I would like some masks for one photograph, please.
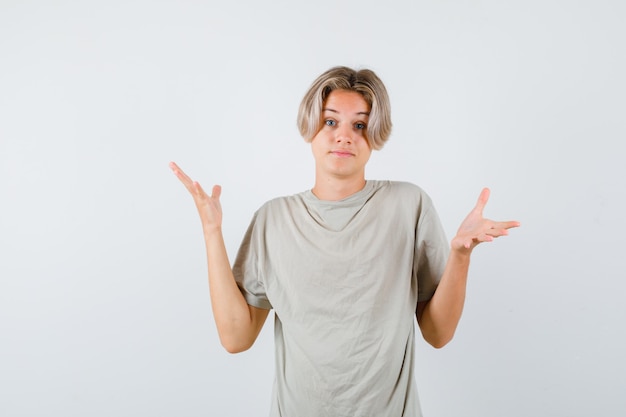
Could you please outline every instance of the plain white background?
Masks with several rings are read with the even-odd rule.
[[[266,416],[268,411],[273,369],[272,315],[253,349],[232,357],[220,347],[210,309],[202,235],[192,200],[166,166],[173,159],[209,189],[214,182],[223,185],[224,231],[232,258],[254,211],[267,199],[308,189],[313,181],[313,157],[294,126],[298,103],[313,79],[330,66],[341,65],[373,68],[387,85],[392,101],[394,132],[387,146],[371,158],[367,178],[407,180],[419,184],[432,196],[450,238],[484,186],[493,189],[487,217],[520,220],[523,225],[506,238],[478,248],[474,254],[465,312],[454,342],[438,351],[418,340],[417,378],[424,414],[429,417],[622,416],[626,414],[624,219],[626,208],[623,155],[626,107],[626,8],[622,1],[315,1],[84,1],[0,0],[0,416]]]

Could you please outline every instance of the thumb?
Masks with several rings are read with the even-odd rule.
[[[219,200],[219,199],[221,195],[221,186],[219,185],[215,185],[212,190],[212,194],[211,197]]]
[[[490,189],[488,188],[484,188],[481,192],[475,207],[475,210],[482,214],[485,207],[489,199],[490,193]]]

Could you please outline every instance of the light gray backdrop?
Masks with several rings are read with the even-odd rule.
[[[373,68],[389,86],[395,129],[386,148],[372,156],[367,178],[409,180],[431,193],[450,237],[485,185],[493,189],[487,217],[520,220],[523,227],[475,252],[464,316],[455,340],[441,351],[418,341],[418,384],[426,416],[626,416],[624,217],[626,206],[622,144],[626,138],[625,2],[619,1],[285,1],[82,1],[0,0],[0,416],[266,416],[274,370],[271,316],[253,350],[232,357],[220,347],[210,309],[203,242],[193,202],[166,166],[173,159],[208,188],[217,182],[223,186],[224,230],[231,258],[255,209],[267,199],[311,188],[314,164],[308,147],[297,134],[295,118],[300,98],[317,74],[337,64]]]

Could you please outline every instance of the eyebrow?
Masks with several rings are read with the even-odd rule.
[[[322,111],[328,111],[336,113],[340,113],[338,111],[331,108],[322,108]],[[364,115],[369,116],[370,114],[370,112],[358,112],[355,114],[360,115]]]

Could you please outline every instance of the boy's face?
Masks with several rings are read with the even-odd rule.
[[[365,166],[371,154],[371,149],[366,137],[366,132],[370,108],[360,93],[344,90],[334,90],[327,97],[322,113],[322,127],[312,140],[311,145],[316,164],[316,172],[317,176],[351,179],[364,178]]]

